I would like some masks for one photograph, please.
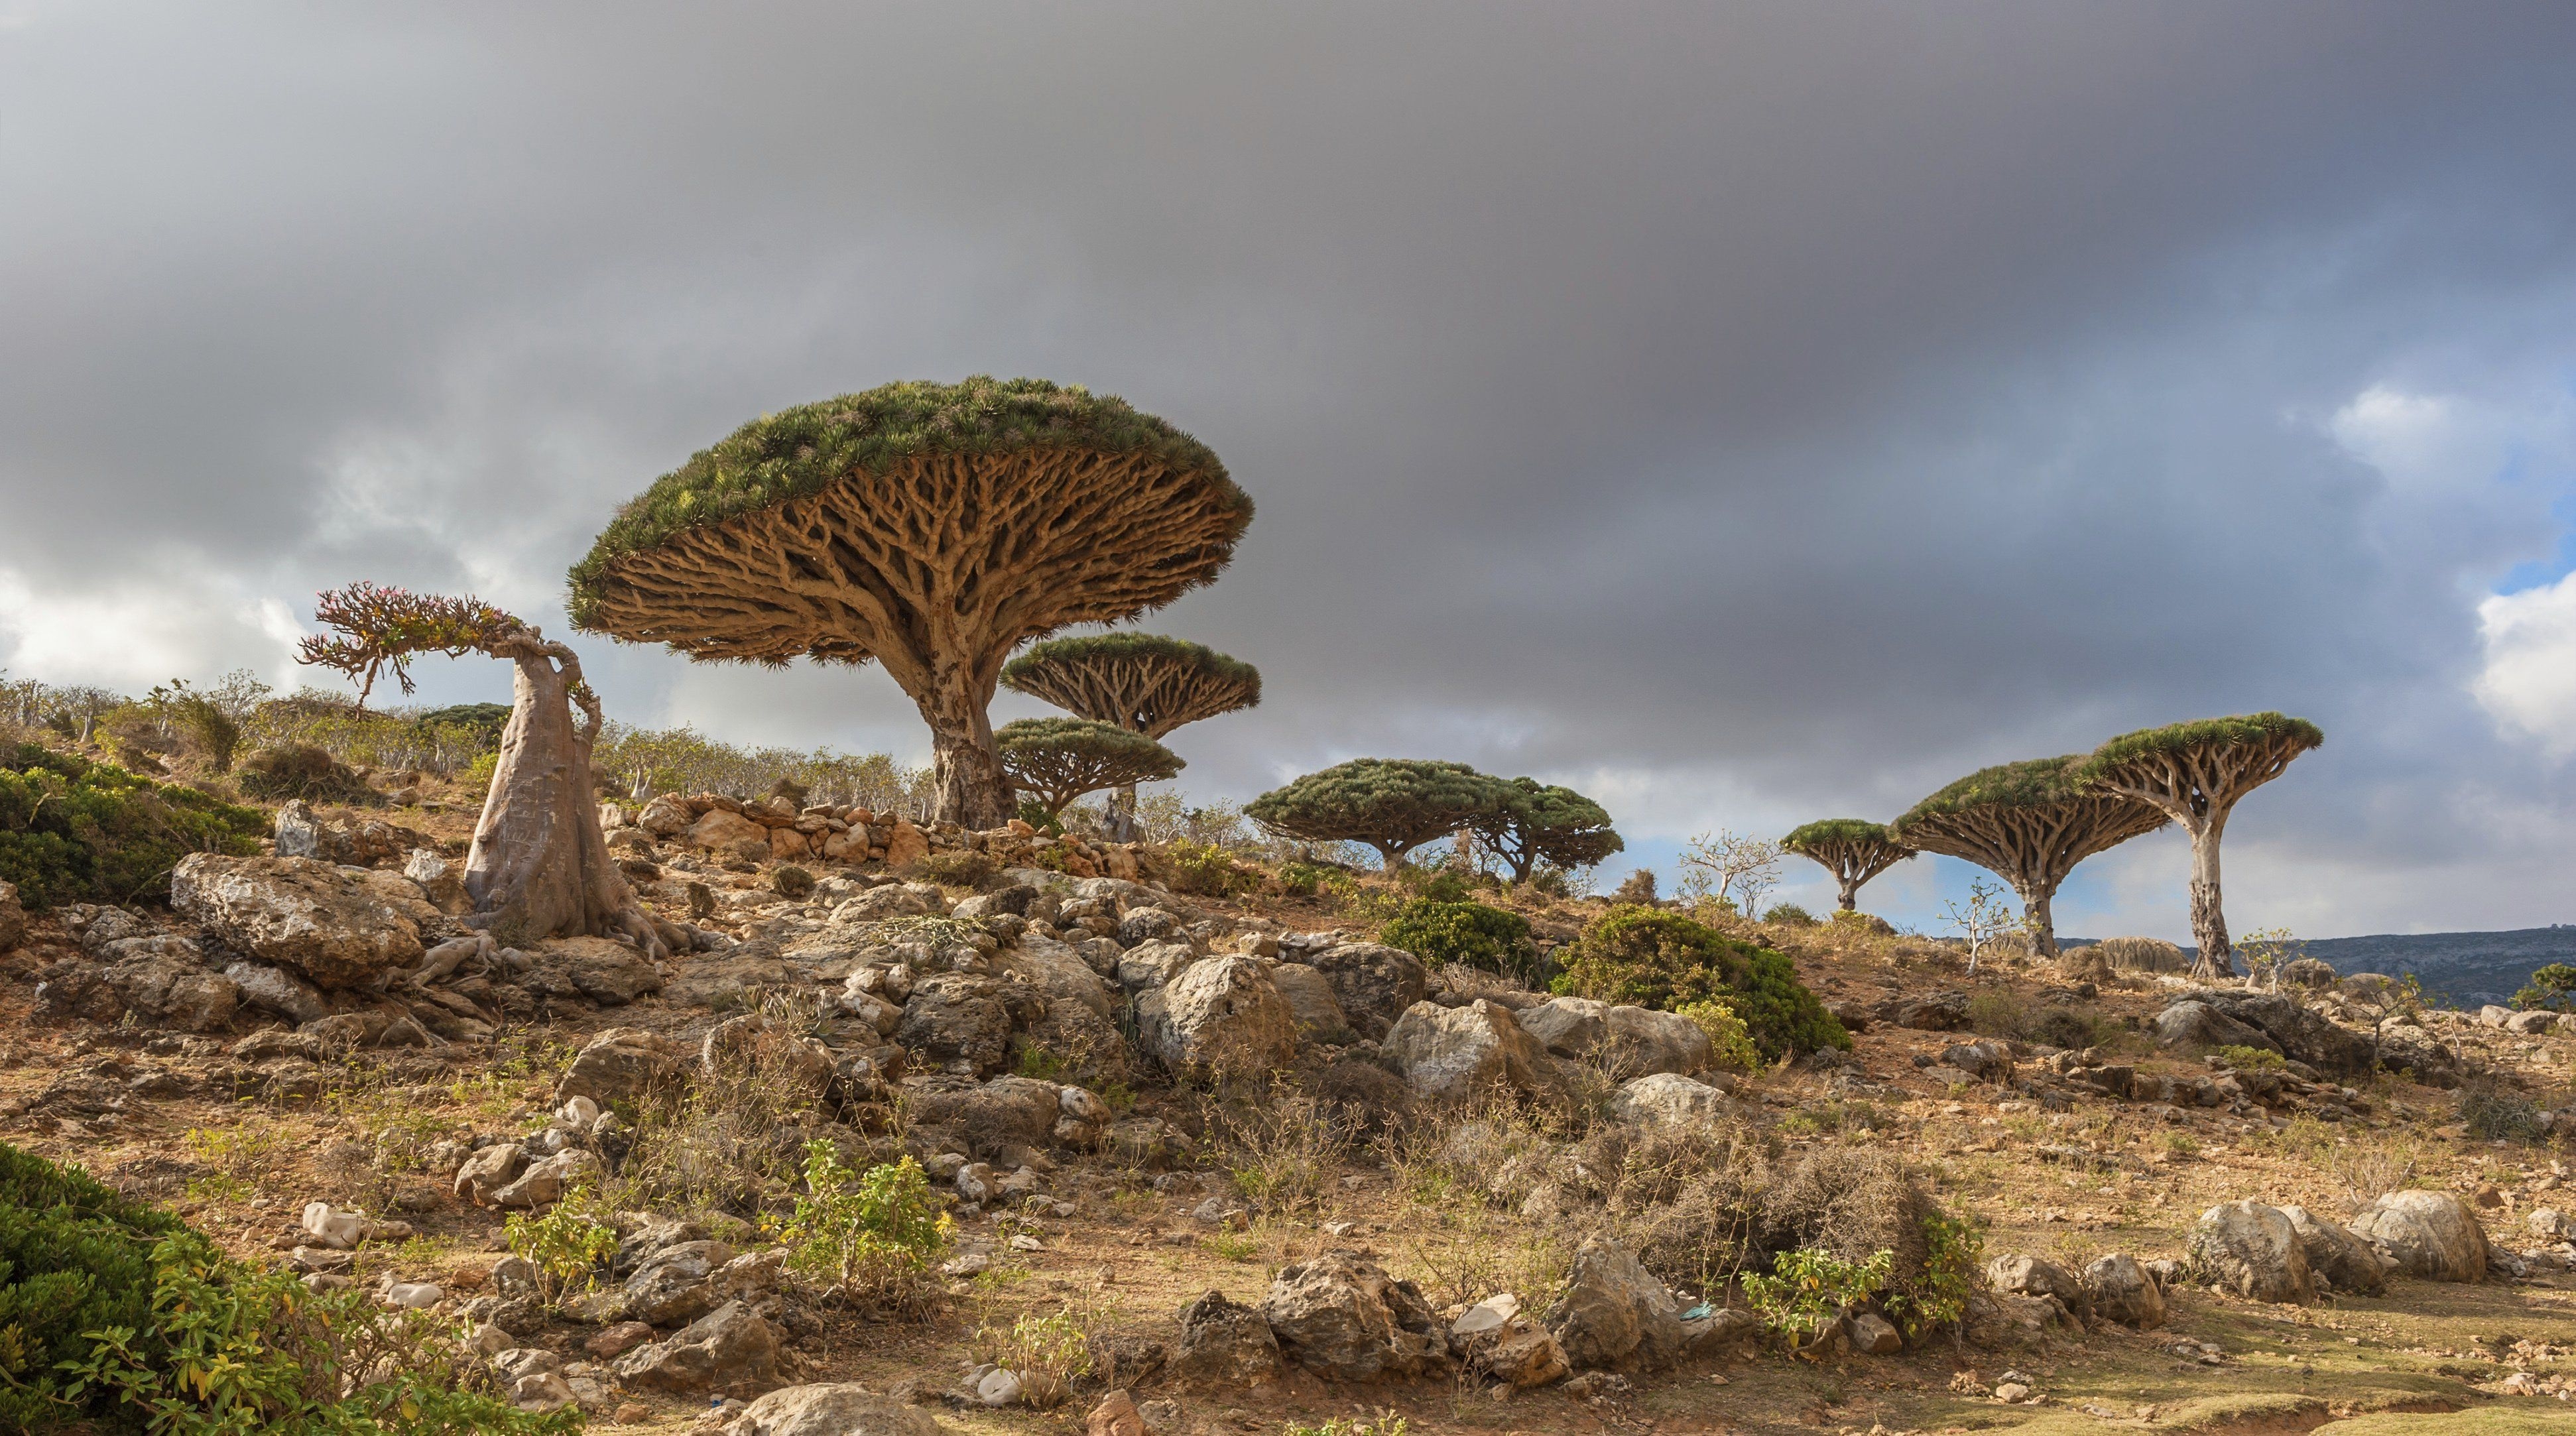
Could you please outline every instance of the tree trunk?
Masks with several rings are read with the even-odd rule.
[[[2034,957],[2053,960],[2058,956],[2058,948],[2055,940],[2051,905],[2054,893],[2044,892],[2035,895],[2025,892],[2024,924]]]
[[[2215,980],[2233,976],[2232,946],[2221,907],[2220,842],[2225,815],[2215,814],[2192,831],[2192,874],[2189,887],[2190,915],[2197,952],[2192,974],[2196,980]]]
[[[1848,912],[1856,911],[1856,898],[1860,885],[1860,880],[1854,877],[1838,874],[1838,902],[1839,910]]]
[[[987,712],[994,682],[988,679],[978,684],[973,673],[958,668],[934,674],[929,692],[915,695],[917,706],[933,737],[933,769],[937,793],[936,821],[954,822],[972,831],[1003,827],[1014,814],[1011,785],[1001,763]]]
[[[666,958],[669,950],[610,857],[599,824],[590,763],[591,744],[600,729],[599,703],[582,682],[578,660],[569,649],[526,630],[495,643],[490,651],[514,662],[514,709],[501,737],[492,785],[475,831],[462,880],[475,909],[469,923],[512,946],[552,937],[627,935],[650,957]],[[571,718],[575,701],[582,706],[588,727],[577,730]]]
[[[1126,783],[1115,789],[1109,808],[1111,839],[1119,843],[1139,841],[1141,825],[1137,815],[1138,796],[1136,783]]]

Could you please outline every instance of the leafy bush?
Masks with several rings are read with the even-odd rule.
[[[1926,1214],[1920,1221],[1927,1249],[1921,1278],[1910,1285],[1901,1283],[1883,1299],[1883,1307],[1911,1340],[1944,1325],[1956,1330],[1965,1316],[1969,1300],[1979,1287],[1984,1238],[1971,1221],[1936,1211]]]
[[[1287,895],[1297,897],[1312,897],[1325,880],[1333,874],[1333,870],[1319,865],[1300,861],[1292,861],[1282,866],[1278,876],[1282,889]]]
[[[1784,903],[1774,905],[1763,914],[1763,922],[1796,927],[1816,926],[1819,920],[1809,911],[1800,905]]]
[[[23,904],[36,910],[75,900],[119,904],[147,894],[188,854],[200,850],[247,856],[268,826],[261,814],[187,788],[156,784],[118,768],[26,744],[0,757],[0,879],[17,884]]]
[[[845,1300],[861,1305],[905,1312],[919,1308],[928,1297],[931,1265],[949,1244],[952,1226],[920,1165],[911,1157],[860,1172],[844,1165],[835,1143],[819,1139],[806,1144],[806,1193],[799,1198],[786,1232],[792,1267],[836,1284]]]
[[[2223,1045],[2213,1049],[2209,1055],[2223,1059],[2230,1067],[2246,1070],[2286,1068],[2286,1060],[2280,1053],[2267,1049],[2233,1045]]]
[[[1074,1384],[1090,1373],[1093,1363],[1086,1334],[1073,1309],[1067,1308],[1046,1316],[1023,1312],[1008,1329],[988,1326],[978,1331],[972,1343],[977,1357],[1016,1374],[1021,1381],[1023,1401],[1034,1409],[1049,1410],[1061,1405],[1072,1395]]]
[[[1752,1042],[1749,1030],[1726,1000],[1710,998],[1677,1007],[1677,1014],[1690,1019],[1706,1033],[1712,1044],[1714,1064],[1722,1069],[1748,1073],[1761,1064],[1760,1054]]]
[[[1793,1052],[1829,1047],[1849,1049],[1852,1040],[1811,991],[1798,981],[1792,962],[1781,953],[1732,938],[1687,917],[1655,909],[1621,905],[1593,920],[1575,945],[1575,955],[1553,985],[1556,992],[1673,1011],[1710,999],[1722,1000],[1744,1024],[1757,1051],[1768,1062]]]
[[[1870,936],[1891,937],[1897,935],[1894,926],[1882,918],[1856,910],[1837,909],[1828,919],[1833,927]]]
[[[1165,856],[1172,869],[1170,885],[1177,892],[1216,897],[1231,896],[1251,891],[1260,885],[1259,873],[1238,865],[1224,850],[1212,844],[1196,843],[1183,839],[1167,845]]]
[[[2528,984],[2516,992],[2513,999],[2514,1007],[2524,1010],[2576,1011],[2576,965],[2554,963],[2540,967],[2533,972]]]
[[[1808,1248],[1779,1254],[1769,1276],[1747,1272],[1740,1280],[1747,1299],[1768,1330],[1787,1337],[1794,1349],[1808,1346],[1849,1309],[1876,1294],[1887,1283],[1894,1253],[1882,1248],[1863,1261],[1848,1261],[1821,1249]]]
[[[590,1192],[577,1188],[541,1217],[514,1212],[505,1223],[505,1239],[511,1252],[529,1261],[538,1270],[542,1294],[550,1303],[576,1291],[589,1289],[599,1269],[614,1253],[619,1242],[616,1231],[596,1217]]]
[[[322,747],[301,744],[262,748],[244,762],[238,781],[244,794],[269,801],[304,800],[308,802],[360,804],[372,801],[376,795],[355,772]]]
[[[1529,922],[1515,913],[1471,901],[1443,900],[1427,896],[1409,901],[1381,931],[1380,942],[1408,951],[1432,966],[1456,964],[1505,975],[1525,982],[1536,982],[1543,965],[1530,935]]]
[[[1640,868],[1632,871],[1612,893],[1613,904],[1651,905],[1658,900],[1656,875],[1652,869]]]

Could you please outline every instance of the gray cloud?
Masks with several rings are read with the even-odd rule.
[[[618,500],[753,413],[894,378],[1035,372],[1121,393],[1207,438],[1262,504],[1233,574],[1153,621],[1261,663],[1266,707],[1183,735],[1193,789],[1244,796],[1293,771],[1359,752],[1435,753],[1586,780],[1618,801],[1642,852],[1701,827],[1774,828],[1827,810],[1887,814],[1963,769],[2191,714],[2277,705],[2317,716],[2333,737],[2233,828],[2241,924],[2276,909],[2316,932],[2537,922],[2565,915],[2568,776],[2476,706],[2479,598],[2559,566],[2576,271],[2569,14],[2551,5],[1380,6],[183,7],[22,2],[0,13],[0,434],[0,661],[52,676],[148,681],[179,662],[279,664],[282,604],[356,575],[482,592],[550,616],[562,571]],[[878,675],[703,670],[619,649],[593,663],[623,707],[770,741],[919,748],[908,704]],[[2159,837],[2088,867],[2063,922],[2179,931],[2178,859]],[[1889,886],[1898,915],[1926,920],[1947,868]],[[432,680],[461,692],[499,679],[462,668]]]

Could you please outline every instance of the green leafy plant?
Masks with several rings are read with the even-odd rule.
[[[1710,998],[1724,1001],[1743,1023],[1756,1050],[1766,1062],[1794,1052],[1828,1047],[1849,1049],[1852,1039],[1798,977],[1786,955],[1727,936],[1684,915],[1640,906],[1618,904],[1586,927],[1564,972],[1552,984],[1556,992],[1675,1011]]]
[[[2210,1055],[2224,1060],[2228,1066],[2242,1070],[2284,1069],[2286,1065],[2285,1058],[2280,1053],[2267,1049],[2230,1044],[2219,1046],[2211,1050]]]
[[[1284,894],[1296,897],[1312,897],[1327,878],[1334,875],[1332,869],[1301,861],[1290,861],[1279,870],[1278,879]]]
[[[1170,885],[1176,892],[1224,898],[1249,892],[1260,886],[1261,878],[1257,872],[1241,866],[1219,846],[1182,839],[1166,845],[1164,857],[1172,869]]]
[[[1677,1014],[1690,1019],[1706,1033],[1712,1044],[1714,1064],[1722,1069],[1748,1073],[1761,1065],[1761,1055],[1752,1041],[1749,1029],[1726,1000],[1712,997],[1681,1005],[1675,1009]]]
[[[164,889],[171,870],[192,851],[250,855],[269,826],[262,814],[184,787],[155,784],[119,767],[54,752],[34,743],[0,749],[0,879],[17,885],[22,903],[34,911],[77,900],[119,904]]]
[[[925,1301],[931,1264],[948,1248],[953,1224],[932,1192],[926,1173],[912,1157],[858,1171],[843,1164],[837,1145],[825,1139],[806,1143],[804,1174],[807,1190],[798,1200],[786,1231],[791,1267],[834,1283],[845,1300],[857,1304],[901,1311],[917,1310]]]
[[[1072,1395],[1074,1384],[1090,1373],[1093,1363],[1081,1318],[1069,1307],[1048,1315],[1022,1313],[1009,1328],[986,1326],[978,1331],[971,1345],[979,1358],[1014,1373],[1021,1381],[1022,1399],[1034,1409],[1049,1410],[1062,1405]]]
[[[1817,925],[1819,921],[1811,912],[1799,905],[1785,903],[1772,906],[1761,917],[1765,923],[1796,927],[1809,927]]]
[[[1881,1304],[1910,1340],[1945,1326],[1957,1331],[1965,1316],[1969,1300],[1978,1288],[1984,1246],[1983,1235],[1968,1219],[1937,1212],[1926,1214],[1921,1224],[1926,1244],[1924,1271],[1918,1283],[1889,1293]]]
[[[1431,966],[1455,964],[1497,973],[1532,983],[1539,979],[1542,962],[1531,938],[1529,921],[1515,913],[1475,902],[1426,896],[1409,901],[1381,931],[1380,942],[1411,952]]]
[[[543,1216],[513,1213],[505,1224],[505,1239],[512,1253],[529,1261],[538,1270],[541,1295],[550,1303],[593,1286],[599,1269],[615,1252],[619,1239],[613,1227],[598,1219],[594,1197],[586,1188],[575,1188]]]
[[[2532,973],[2529,982],[2514,994],[2513,1005],[2522,1010],[2576,1011],[2576,965],[2553,963],[2538,968]]]
[[[1775,1260],[1771,1275],[1748,1273],[1739,1278],[1747,1299],[1768,1330],[1786,1337],[1793,1351],[1807,1348],[1852,1307],[1870,1298],[1887,1284],[1894,1253],[1882,1248],[1864,1262],[1850,1262],[1817,1247],[1781,1253]]]

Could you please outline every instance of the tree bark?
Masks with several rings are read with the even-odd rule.
[[[1014,814],[1011,785],[1003,768],[990,724],[988,709],[996,679],[980,670],[989,667],[997,673],[999,664],[977,664],[974,669],[941,667],[924,691],[913,696],[933,739],[933,769],[937,794],[936,821],[954,822],[970,830],[1001,828]]]
[[[2054,934],[2051,892],[2023,892],[2025,925],[2035,957],[2054,960],[2059,954]]]
[[[1110,807],[1111,840],[1121,842],[1139,841],[1141,825],[1137,815],[1137,783],[1126,783],[1115,789]]]
[[[2196,980],[2215,980],[2234,976],[2233,951],[2221,905],[2220,844],[2225,814],[2217,811],[2192,828],[2192,874],[2189,887],[2190,912],[2197,953],[2192,974]]]
[[[488,651],[514,664],[514,709],[502,733],[493,782],[474,834],[462,881],[475,909],[468,923],[513,946],[552,937],[626,935],[651,958],[668,958],[668,948],[609,855],[599,825],[589,756],[601,723],[600,703],[583,682],[578,658],[568,649],[524,628],[494,643]],[[588,724],[578,730],[571,719],[574,703],[580,704]]]
[[[1856,897],[1861,881],[1851,876],[1838,874],[1838,906],[1841,911],[1856,911]]]

